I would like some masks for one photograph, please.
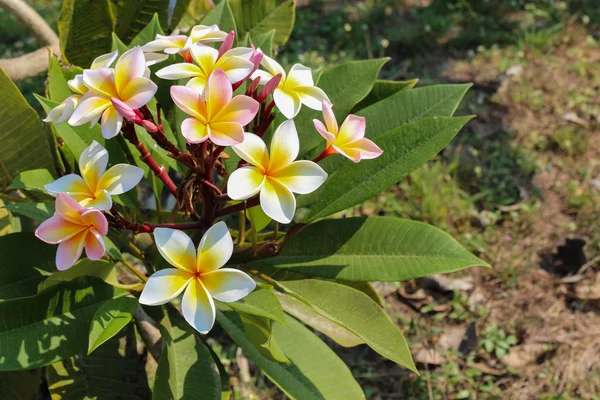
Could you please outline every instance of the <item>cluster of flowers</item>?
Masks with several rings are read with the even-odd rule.
[[[331,154],[340,154],[355,162],[379,156],[383,151],[365,137],[365,118],[349,115],[339,127],[327,95],[314,84],[311,69],[296,63],[287,74],[277,62],[253,47],[233,47],[234,33],[224,33],[215,25],[193,27],[190,36],[157,36],[155,41],[128,50],[118,58],[117,51],[98,57],[87,70],[68,82],[73,94],[48,113],[46,122],[67,123],[73,126],[100,122],[104,139],[114,138],[126,124],[138,124],[153,133],[160,128],[147,119],[147,106],[157,91],[157,86],[150,78],[149,66],[165,60],[169,55],[178,54],[185,61],[170,65],[155,72],[159,78],[170,80],[189,79],[185,86],[172,85],[170,93],[175,104],[190,117],[182,122],[180,131],[191,146],[206,142],[222,148],[229,147],[243,160],[227,181],[226,196],[232,200],[247,200],[257,196],[266,215],[282,224],[292,222],[296,207],[294,193],[305,194],[315,191],[327,178],[326,172],[315,162]],[[180,230],[158,227],[151,229],[160,254],[174,267],[157,271],[148,279],[140,298],[141,304],[154,305],[166,304],[183,292],[182,311],[187,321],[200,332],[207,333],[215,323],[214,299],[225,302],[237,301],[255,289],[255,281],[242,271],[223,267],[233,254],[233,242],[226,224],[221,221],[208,228],[197,250],[189,236]],[[56,197],[56,214],[41,224],[35,233],[42,241],[58,245],[56,264],[59,270],[69,269],[79,259],[84,248],[88,259],[99,260],[105,253],[104,237],[118,213],[111,198],[134,188],[143,177],[143,169],[125,164],[115,165],[108,169],[108,151],[94,141],[79,157],[80,175],[69,174],[45,186],[47,192]],[[327,142],[324,152],[315,161],[298,160],[299,140],[293,119],[303,105],[323,112],[324,123],[315,119],[314,126]],[[275,131],[268,149],[259,132],[252,133],[245,131],[260,111],[270,114],[275,106],[287,119]],[[232,95],[245,81],[250,83],[245,95]],[[210,42],[223,42],[218,49],[210,46]],[[264,88],[256,95],[258,85]],[[267,104],[270,95],[274,100]]]

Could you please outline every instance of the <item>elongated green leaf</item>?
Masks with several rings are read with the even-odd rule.
[[[7,204],[5,207],[10,210],[14,213],[19,214],[32,219],[36,221],[43,221],[51,217],[54,213],[54,203],[39,202],[41,203],[17,203]]]
[[[102,303],[114,297],[115,289],[96,278],[80,278],[74,281],[60,283],[34,296],[0,302],[0,313],[2,321],[0,328],[0,370],[16,370],[38,368],[87,351],[87,337],[81,333],[88,330],[92,317]]]
[[[160,25],[158,13],[154,13],[154,14],[150,22],[132,39],[130,43],[129,48],[136,46],[142,46],[151,41],[155,39],[157,34],[165,35]]]
[[[92,354],[87,356],[80,354],[66,360],[52,364],[47,369],[48,386],[53,400],[70,400],[93,399],[101,400],[106,399],[146,400],[150,398],[150,393],[144,368],[145,360],[137,355],[135,334],[132,324],[125,330],[105,343]]]
[[[228,0],[222,0],[209,12],[206,15],[201,21],[200,24],[204,25],[208,25],[217,24],[222,31],[228,32],[232,31],[236,31],[236,25],[234,17]]]
[[[6,189],[15,189],[36,190],[45,193],[44,185],[53,182],[55,179],[47,169],[35,169],[21,172],[17,175],[11,185]]]
[[[326,318],[319,314],[310,307],[301,301],[290,295],[278,293],[278,296],[285,311],[307,325],[323,333],[340,345],[346,347],[354,347],[365,342],[353,333],[342,326]]]
[[[0,190],[4,190],[12,182],[14,177],[20,172],[31,169],[42,168],[54,173],[55,169],[47,133],[42,123],[34,109],[30,107],[17,88],[4,72],[0,69],[0,89],[2,94],[0,101]]]
[[[283,351],[292,363],[287,365],[271,361],[261,355],[254,345],[246,338],[242,322],[237,313],[233,311],[218,311],[217,316],[218,322],[244,352],[265,374],[272,381],[291,398],[306,400],[334,400],[363,399],[364,395],[360,387],[353,378],[348,368],[331,349],[309,330],[293,318],[286,316],[286,327],[275,323],[274,330],[274,335]]]
[[[401,91],[411,89],[418,83],[419,79],[414,79],[407,81],[400,81],[378,80],[375,82],[371,90],[367,96],[352,109],[352,113],[355,113],[360,110],[387,98]]]
[[[319,314],[339,324],[361,338],[370,347],[381,355],[417,373],[405,339],[402,333],[379,306],[365,294],[348,286],[328,281],[312,279],[301,280],[280,282],[281,286],[291,295],[308,305]]]
[[[55,261],[56,247],[45,243],[40,240],[31,233],[14,233],[0,237],[0,301],[36,295],[38,285],[48,275],[56,270]]]
[[[390,217],[375,217],[351,218],[335,220],[324,220],[308,226],[287,243],[279,256],[257,262],[255,264],[271,265],[312,276],[352,281],[403,281],[438,273],[447,273],[474,266],[490,266],[465,249],[449,235],[434,227],[420,222]]]
[[[311,205],[311,212],[308,218],[309,222],[324,217],[353,206],[370,198],[389,188],[444,148],[471,117],[433,117],[406,124],[385,133],[375,138],[374,142],[383,150],[383,154],[374,160],[366,160],[360,163],[347,162],[340,168],[329,175],[327,181],[316,191],[309,195],[300,196],[298,200],[299,205]]]
[[[276,31],[274,29],[260,34],[249,35],[249,42],[257,48],[261,49],[263,53],[270,57],[273,57],[274,40],[274,36]]]
[[[226,304],[235,310],[244,312],[248,314],[255,315],[273,320],[285,325],[283,309],[273,290],[272,286],[259,284],[254,291],[239,301]]]
[[[221,385],[220,378],[210,352],[202,342],[197,342],[189,326],[184,325],[179,318],[174,318],[170,312],[162,320],[160,329],[163,340],[163,349],[156,373],[153,394],[153,400],[166,399],[196,399],[200,396],[204,399],[221,399]]]
[[[24,371],[18,371],[0,372],[0,399],[21,400],[30,400],[35,399],[39,392],[40,386],[42,379],[42,372],[39,368],[34,370]]]
[[[295,10],[296,0],[287,0],[283,1],[271,0],[253,1],[255,0],[229,0],[230,5],[234,16],[238,35],[243,38],[249,32],[253,37],[275,29],[274,42],[277,45],[282,45],[286,43],[293,29],[295,18]]]
[[[290,364],[290,360],[285,355],[278,343],[272,334],[273,322],[269,319],[248,314],[242,312],[238,312],[243,328],[247,340],[254,345],[261,355],[270,360],[285,364]],[[222,303],[217,305],[219,311],[226,311],[231,309]]]
[[[61,102],[72,94],[70,89],[67,84],[67,80],[63,73],[63,69],[60,65],[56,57],[52,56],[50,59],[48,74],[49,79],[48,80],[47,93],[48,97],[60,103]]]
[[[136,299],[131,297],[121,297],[107,301],[97,310],[92,319],[89,336],[88,349],[87,355],[91,353],[97,348],[116,335],[132,320],[133,314],[138,307],[138,303]]]

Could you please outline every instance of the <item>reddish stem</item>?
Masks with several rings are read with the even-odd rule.
[[[328,146],[321,154],[314,159],[312,161],[316,163],[329,156],[338,153],[333,148],[332,146]]]
[[[148,233],[152,232],[157,228],[167,228],[181,230],[201,229],[202,225],[198,222],[180,223],[161,223],[157,224],[143,223],[141,224],[135,223],[126,219],[119,214],[114,205],[110,211],[111,214],[105,214],[113,227],[122,230],[130,230],[136,233]]]

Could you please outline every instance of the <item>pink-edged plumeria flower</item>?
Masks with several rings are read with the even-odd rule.
[[[143,106],[149,102],[157,91],[157,86],[147,76],[146,60],[140,47],[136,46],[123,54],[116,63],[114,70],[107,68],[102,68],[83,71],[83,82],[90,90],[81,100],[68,122],[71,125],[76,126],[91,122],[93,126],[101,118],[102,131],[103,137],[108,139],[117,135],[121,128],[124,115],[113,106],[113,99],[120,101],[130,112]]]
[[[323,100],[330,101],[324,91],[314,85],[311,69],[300,64],[296,64],[292,66],[288,74],[286,74],[281,65],[271,58],[263,54],[261,64],[267,71],[258,70],[253,73],[252,78],[260,77],[260,84],[265,84],[277,74],[281,74],[281,79],[277,87],[273,93],[273,98],[278,108],[285,117],[289,119],[294,118],[298,113],[302,104],[312,109],[321,111]]]
[[[156,72],[157,76],[163,79],[176,80],[187,78],[191,78],[185,85],[196,90],[202,94],[209,78],[217,70],[222,70],[230,83],[233,84],[239,82],[249,76],[252,72],[254,68],[254,64],[251,60],[255,50],[251,48],[238,47],[227,51],[220,55],[219,51],[211,47],[199,44],[191,45],[191,55],[194,63],[181,63],[168,66]]]
[[[45,186],[46,191],[51,195],[56,196],[61,193],[67,194],[76,200],[82,206],[87,208],[108,211],[112,206],[112,200],[111,195],[118,195],[130,190],[138,184],[143,177],[144,171],[140,168],[126,164],[116,164],[106,171],[109,156],[107,150],[94,140],[91,145],[84,150],[80,156],[79,165],[81,176],[74,174],[66,175]]]
[[[181,231],[164,228],[155,229],[154,236],[157,247],[162,257],[176,268],[168,268],[157,271],[149,278],[138,301],[146,305],[161,305],[169,302],[184,292],[181,304],[183,316],[192,327],[205,335],[214,326],[216,311],[213,298],[226,303],[237,301],[252,292],[256,286],[255,281],[243,272],[236,269],[222,268],[231,257],[233,250],[232,239],[225,222],[218,222],[204,234],[197,250],[188,235]]]
[[[209,78],[206,86],[205,101],[198,91],[185,86],[171,86],[171,96],[178,107],[192,117],[183,121],[181,125],[181,131],[188,143],[200,143],[209,139],[215,144],[221,146],[231,146],[244,141],[244,133],[243,126],[252,121],[258,111],[259,103],[255,100],[242,94],[232,98],[233,91],[231,84],[222,70],[216,70]]]
[[[85,247],[86,256],[91,260],[98,260],[105,254],[104,238],[108,231],[108,222],[103,213],[97,210],[83,208],[76,200],[65,194],[61,193],[57,195],[55,206],[56,210],[54,216],[43,222],[35,231],[35,235],[46,243],[59,245],[56,256],[56,266],[61,271],[71,268],[80,257]]]
[[[72,116],[73,112],[80,102],[81,98],[90,90],[83,82],[83,74],[79,74],[67,82],[68,86],[75,93],[68,97],[57,106],[51,110],[43,121],[46,122],[52,122],[55,124],[59,124],[68,120]],[[94,69],[110,67],[110,66],[118,56],[118,51],[115,50],[114,52],[97,57],[91,64],[90,69]]]
[[[221,42],[227,37],[227,33],[220,30],[217,25],[206,26],[204,25],[197,25],[192,28],[190,37],[183,35],[175,35],[167,36],[156,34],[156,40],[149,42],[141,48],[146,53],[163,52],[167,54],[180,54],[187,62],[191,62],[191,58],[190,47],[196,43],[202,44],[214,42]]]
[[[238,200],[243,200],[253,197],[260,192],[260,205],[267,216],[281,223],[290,223],[293,217],[296,207],[296,201],[293,193],[306,194],[313,192],[323,184],[327,177],[327,173],[316,163],[306,160],[294,161],[299,154],[299,138],[293,120],[287,120],[276,129],[271,142],[270,155],[264,142],[260,137],[251,133],[245,133],[243,142],[232,147],[237,154],[251,165],[237,169],[231,175],[227,184],[228,194],[231,199]]]
[[[313,122],[316,129],[327,141],[327,146],[325,152],[338,153],[346,157],[356,163],[363,159],[374,159],[382,154],[383,150],[370,140],[365,138],[366,122],[365,118],[351,114],[347,116],[339,129],[331,106],[327,101],[323,101],[323,114],[325,125],[319,120],[314,119]]]

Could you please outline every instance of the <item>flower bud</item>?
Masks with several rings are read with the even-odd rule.
[[[156,124],[151,121],[147,120],[143,120],[141,124],[147,132],[151,133],[155,133],[159,131],[158,126],[157,128]]]
[[[235,35],[235,31],[231,31],[227,36],[221,45],[218,52],[218,58],[219,58],[226,52],[230,50],[233,46],[234,39]]]
[[[115,98],[111,98],[111,101],[114,107],[120,115],[138,125],[142,125],[142,118],[130,107],[121,100]]]
[[[257,98],[257,101],[262,102],[270,95],[274,92],[277,87],[278,87],[282,77],[282,73],[278,73],[266,83]]]

